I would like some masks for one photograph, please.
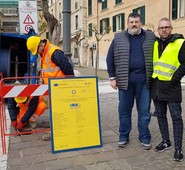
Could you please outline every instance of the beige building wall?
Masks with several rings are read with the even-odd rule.
[[[71,21],[72,47],[71,45],[72,51],[72,58],[74,59],[75,55],[75,51],[76,45],[74,41],[75,34],[80,32],[80,37],[85,39],[79,45],[80,66],[95,67],[95,63],[97,55],[97,47],[96,45],[96,49],[92,50],[93,44],[98,45],[94,33],[89,38],[89,24],[91,23],[96,26],[99,31],[100,24],[100,20],[107,18],[109,18],[109,24],[111,28],[110,32],[107,34],[105,34],[99,43],[99,69],[106,69],[106,58],[109,47],[114,37],[115,32],[113,32],[113,17],[119,14],[124,13],[125,19],[124,23],[125,25],[125,30],[127,27],[127,18],[130,13],[133,12],[133,9],[137,9],[144,6],[145,8],[145,23],[143,26],[144,29],[149,29],[155,32],[156,35],[158,35],[157,32],[158,22],[160,18],[165,17],[169,18],[172,20],[172,24],[174,28],[173,33],[182,33],[185,37],[185,17],[180,15],[180,11],[182,4],[179,4],[184,0],[177,0],[179,5],[178,6],[179,9],[177,19],[173,20],[172,19],[172,0],[124,0],[119,4],[115,5],[115,0],[107,0],[107,8],[102,11],[102,3],[97,0],[92,0],[92,15],[88,16],[88,0],[71,0]],[[50,0],[50,10],[55,17],[58,18],[60,12],[58,12],[59,8],[59,3],[63,4],[63,0]],[[75,16],[78,15],[78,29],[75,28]],[[59,20],[61,21],[61,25],[63,25],[63,15]],[[75,9],[75,3],[78,2],[78,9]]]
[[[71,51],[72,55],[71,57],[74,64],[82,65],[86,65],[86,61],[87,37],[86,32],[87,28],[86,17],[86,0],[71,0]],[[58,19],[59,22],[61,26],[61,34],[60,38],[61,42],[60,46],[62,47],[63,35],[63,0],[49,0],[49,9],[50,13],[54,15],[56,19]]]
[[[92,15],[87,17],[87,24],[92,23],[96,23],[97,25],[97,20],[99,21],[104,18],[109,17],[109,21],[111,28],[113,24],[113,16],[118,15],[116,14],[124,13],[125,15],[125,30],[127,27],[127,18],[129,14],[133,11],[133,9],[139,8],[143,6],[145,6],[145,25],[143,25],[144,30],[145,29],[149,29],[155,32],[156,35],[158,35],[157,32],[158,23],[159,19],[163,17],[172,18],[172,0],[122,0],[122,3],[115,5],[115,0],[110,0],[112,1],[107,1],[107,9],[103,10],[101,10],[102,4],[103,3],[93,2],[92,11]],[[114,33],[112,28],[110,32],[110,33],[105,35],[101,40],[99,46],[100,51],[99,52],[99,68],[106,69],[106,57],[108,50],[109,47],[114,37],[115,31]],[[182,17],[171,21],[174,28],[173,33],[180,33],[184,35],[185,37],[185,17]],[[89,44],[94,43],[96,43],[94,36],[90,38],[89,37],[88,42]],[[87,58],[90,59],[91,54],[89,50],[89,52]],[[178,0],[178,4],[180,5],[180,0]],[[88,8],[88,3],[87,5],[87,10]],[[95,61],[95,57],[94,55],[94,59]]]
[[[71,42],[72,60],[75,66],[76,65],[86,65],[87,60],[86,56],[88,55],[86,53],[87,49],[87,24],[86,19],[87,15],[86,10],[86,1],[78,0],[71,0]]]

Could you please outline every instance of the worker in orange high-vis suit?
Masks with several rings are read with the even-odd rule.
[[[36,122],[38,117],[43,114],[46,108],[46,105],[42,96],[35,96],[33,97],[21,97],[9,98],[8,101],[8,109],[11,121],[12,126],[17,130],[22,130],[25,125],[27,125],[28,122],[32,128],[36,128]]]
[[[28,50],[30,50],[33,55],[40,55],[41,59],[42,74],[44,82],[44,84],[48,84],[48,78],[46,77],[51,77],[51,78],[55,77],[74,76],[73,66],[60,48],[60,47],[54,45],[49,42],[49,40],[45,39],[41,40],[41,38],[37,36],[32,36],[27,39],[27,43],[26,43]],[[50,134],[42,136],[43,140],[50,140]]]
[[[41,63],[42,71],[42,75],[44,79],[44,84],[48,84],[48,78],[46,77],[62,77],[67,75],[68,76],[73,76],[74,74],[73,67],[66,56],[65,56],[63,51],[59,47],[52,44],[47,39],[41,40],[41,38],[37,36],[32,36],[27,39],[27,46],[28,50],[30,50],[33,55],[36,55],[37,54],[41,56]]]

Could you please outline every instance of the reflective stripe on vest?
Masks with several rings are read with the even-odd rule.
[[[51,68],[50,66],[49,59],[49,55],[53,55],[51,54],[57,49],[61,50],[60,49],[58,46],[58,48],[55,46],[51,44],[50,45],[48,49],[48,53],[46,54],[46,58],[47,70],[46,68],[42,68],[42,72],[54,72],[60,70],[60,69],[57,65],[55,68]]]
[[[51,77],[63,77],[64,75],[64,74],[60,68],[54,63],[52,62],[51,57],[55,50],[61,50],[60,48],[56,46],[49,43],[49,41],[47,41],[44,51],[44,52],[42,56],[42,75],[44,78],[43,77],[44,83],[44,84],[48,84],[48,78]]]
[[[158,41],[155,42],[154,47],[153,64],[153,71],[152,78],[154,78],[158,77],[159,80],[168,81],[170,81],[174,73],[178,68],[180,64],[178,57],[179,51],[184,41],[184,39],[178,39],[173,42],[169,43],[165,49],[164,50],[160,58],[159,59],[158,46]]]

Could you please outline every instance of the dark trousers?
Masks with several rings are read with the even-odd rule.
[[[170,102],[154,100],[155,110],[157,112],[157,116],[159,128],[162,136],[163,141],[164,140],[169,140],[169,131],[168,127],[167,112],[167,105],[169,108],[172,120],[173,126],[173,130],[174,140],[175,148],[177,149],[181,149],[182,147],[183,129],[183,122],[181,114],[182,113],[181,104],[180,102]]]

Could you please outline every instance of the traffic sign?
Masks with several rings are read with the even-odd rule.
[[[19,17],[20,29],[20,33],[23,34],[27,34],[29,32],[30,28],[34,29],[37,34],[38,32],[38,26],[37,9],[37,0],[20,0],[18,1],[19,3]]]
[[[31,25],[26,25],[25,27],[25,31],[28,33],[30,29],[33,29],[33,26]]]
[[[28,14],[25,19],[23,23],[24,24],[34,24],[34,22],[30,16],[29,14]]]

